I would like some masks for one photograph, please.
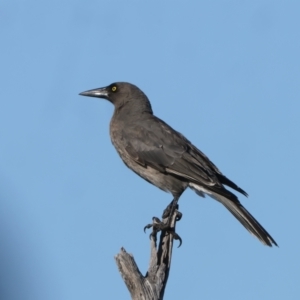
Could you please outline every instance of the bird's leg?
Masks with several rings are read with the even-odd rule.
[[[166,208],[163,213],[162,216],[163,219],[168,217],[172,215],[175,209],[178,209],[178,203],[177,205],[179,198],[178,196],[178,198],[174,198]],[[178,211],[177,213],[176,220],[177,221],[179,221],[181,219],[182,215],[182,213]]]
[[[178,203],[179,197],[175,197],[172,201],[167,207],[164,211],[162,217],[163,219],[167,219],[166,222],[162,221],[161,222],[159,218],[153,217],[152,221],[153,220],[152,224],[149,224],[144,227],[144,231],[152,227],[153,230],[150,236],[154,237],[155,242],[156,240],[156,236],[159,231],[163,231],[164,230],[170,234],[172,234],[174,239],[179,241],[180,243],[178,247],[180,247],[182,243],[182,239],[180,237],[171,226],[171,221],[172,217],[176,210],[176,222],[177,221],[181,220],[182,215],[181,213],[177,211],[178,207]]]

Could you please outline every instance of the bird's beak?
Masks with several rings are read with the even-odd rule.
[[[99,88],[85,91],[80,93],[79,95],[93,97],[103,98],[108,99],[108,92],[106,87],[102,88]]]

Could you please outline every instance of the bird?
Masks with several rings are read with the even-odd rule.
[[[240,202],[237,196],[225,187],[229,187],[245,196],[249,196],[246,192],[223,174],[210,160],[206,155],[195,146],[182,134],[175,130],[165,122],[154,115],[149,99],[143,91],[133,84],[126,82],[115,82],[105,87],[88,90],[80,93],[79,95],[106,99],[114,105],[114,112],[110,122],[110,135],[112,143],[126,166],[138,175],[150,183],[164,191],[172,193],[173,199],[168,208],[174,208],[183,192],[189,187],[202,197],[209,196],[224,205],[235,218],[253,235],[265,245],[272,247],[274,245],[278,246],[274,239]]]

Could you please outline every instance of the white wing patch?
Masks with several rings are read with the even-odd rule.
[[[203,187],[200,186],[194,183],[191,183],[190,181],[189,186],[190,188],[196,192],[199,196],[204,197],[205,197],[205,194],[209,194],[207,195],[212,196],[212,192],[209,191]]]

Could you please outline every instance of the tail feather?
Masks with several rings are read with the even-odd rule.
[[[219,195],[213,195],[215,199],[222,203],[237,219],[249,232],[259,239],[262,243],[271,247],[272,247],[272,244],[278,246],[274,239],[271,236],[253,216],[243,207],[239,201],[235,202],[224,197]]]
[[[274,245],[278,246],[274,239],[271,236],[262,226],[242,205],[235,194],[226,189],[222,186],[208,186],[204,187],[194,183],[189,182],[189,187],[195,191],[199,196],[204,197],[206,194],[224,205],[247,230],[253,235],[259,239],[262,243],[271,247]]]
[[[227,177],[222,174],[217,174],[217,176],[221,183],[228,186],[244,195],[244,196],[248,197],[248,195],[244,190],[239,187],[233,182],[227,178]]]

